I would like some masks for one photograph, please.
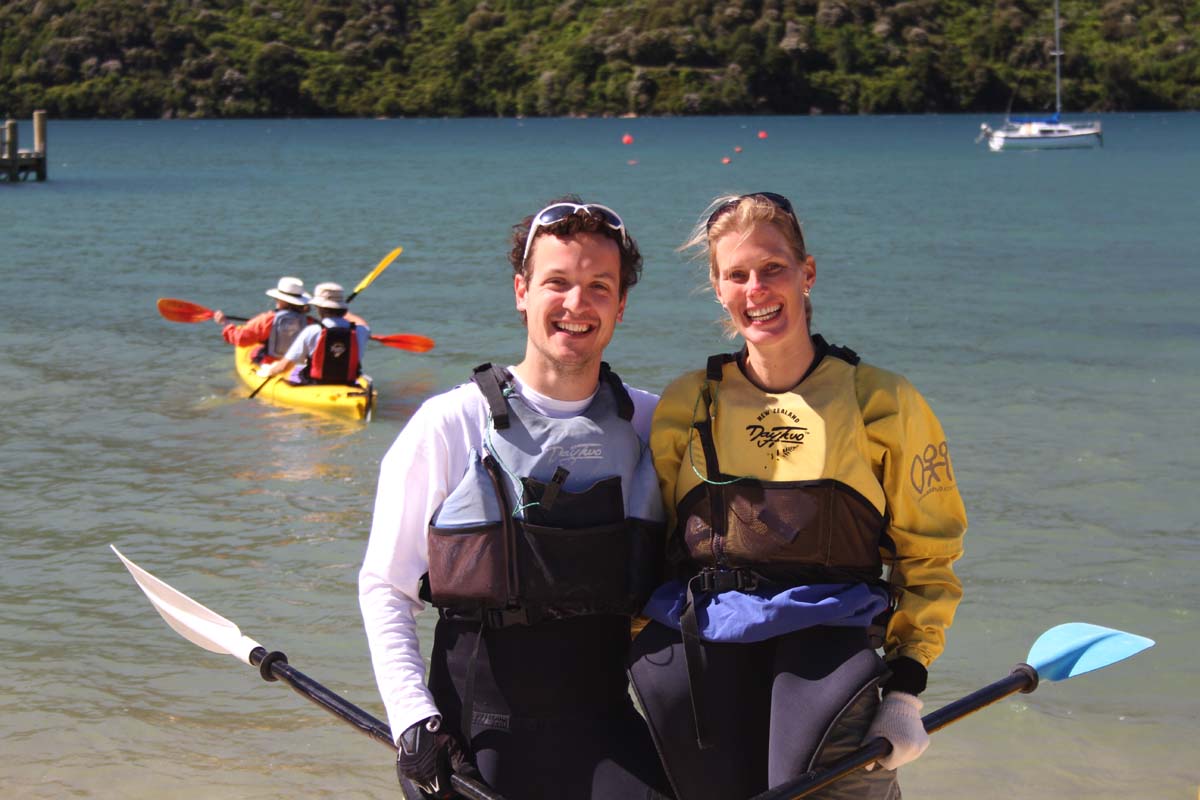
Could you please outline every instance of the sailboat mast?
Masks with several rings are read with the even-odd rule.
[[[1054,0],[1054,48],[1053,55],[1055,59],[1055,79],[1056,101],[1055,115],[1056,120],[1061,113],[1061,58],[1062,54],[1060,42],[1059,0]]]

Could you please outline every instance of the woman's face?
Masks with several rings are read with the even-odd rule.
[[[785,236],[774,224],[760,223],[743,232],[735,230],[717,239],[712,245],[717,267],[713,288],[718,300],[726,309],[736,330],[751,348],[758,348],[809,335],[804,296],[815,280],[815,262],[811,255],[803,260],[797,259]]]

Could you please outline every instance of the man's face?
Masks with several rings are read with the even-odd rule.
[[[561,238],[548,233],[535,240],[527,262],[528,278],[516,274],[514,284],[517,309],[525,314],[528,333],[527,357],[536,358],[538,367],[555,371],[572,371],[597,365],[623,314],[625,300],[620,294],[620,250],[616,241],[596,233],[575,233]]]

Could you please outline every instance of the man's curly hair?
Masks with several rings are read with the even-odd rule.
[[[643,261],[636,242],[626,226],[624,238],[619,231],[614,230],[600,217],[581,211],[576,211],[558,222],[539,227],[534,239],[545,234],[564,236],[582,232],[597,233],[616,242],[620,250],[620,296],[624,297],[629,288],[638,283]],[[523,262],[526,240],[535,215],[530,215],[513,227],[509,260],[515,275],[529,276],[528,262]],[[585,204],[577,195],[571,194],[552,200],[546,207],[559,203]]]

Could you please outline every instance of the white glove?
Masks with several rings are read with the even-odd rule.
[[[263,378],[267,378],[271,376],[271,365],[267,364],[259,366],[256,371],[257,376]]]
[[[864,739],[864,743],[881,736],[892,744],[892,753],[876,762],[885,769],[893,770],[918,758],[929,747],[929,737],[922,722],[920,714],[924,703],[914,695],[894,690],[885,695]]]

